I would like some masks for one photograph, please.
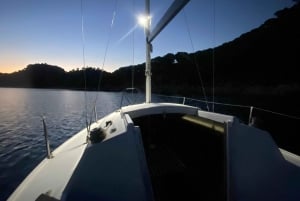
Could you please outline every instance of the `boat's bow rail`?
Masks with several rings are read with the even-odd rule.
[[[254,111],[267,113],[276,116],[274,115],[284,118],[292,119],[300,121],[300,117],[286,114],[278,112],[263,108],[257,107],[252,105],[232,104],[234,103],[215,102],[192,98],[181,96],[173,96],[157,94],[153,94],[152,97],[152,103],[172,103],[185,105],[199,108],[204,111],[221,113],[235,116],[239,117],[242,121],[248,124],[254,124],[260,122],[254,122],[258,120],[254,114]],[[144,102],[143,96],[140,95],[140,91],[137,90],[139,93],[128,93],[130,94],[125,93],[122,95],[121,106],[140,104]],[[214,107],[214,110],[210,109]]]
[[[184,105],[202,109],[200,111],[206,111],[214,113],[226,114],[230,116],[234,116],[238,118],[243,123],[252,126],[268,131],[272,136],[276,142],[279,146],[284,148],[295,153],[300,154],[300,150],[298,145],[300,141],[299,133],[295,132],[299,130],[298,126],[300,122],[300,117],[279,112],[274,111],[272,110],[254,106],[228,103],[207,101],[205,100],[191,98],[179,96],[169,96],[157,94],[153,94],[152,97],[152,103],[174,103],[178,105]],[[131,94],[122,100],[128,100],[127,103],[133,103],[137,104],[143,102],[143,99],[139,98],[142,95],[135,94]]]

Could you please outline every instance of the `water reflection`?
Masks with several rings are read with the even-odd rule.
[[[91,107],[95,102],[97,96],[97,114],[99,118],[116,109],[120,106],[121,97],[121,93],[97,92],[90,92],[63,90],[29,89],[11,88],[0,88],[0,190],[0,200],[6,200],[10,194],[25,177],[45,156],[46,152],[44,146],[43,129],[41,119],[43,115],[46,119],[51,147],[53,149],[85,127],[85,104],[86,102],[90,112]]]

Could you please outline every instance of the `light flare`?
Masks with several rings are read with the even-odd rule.
[[[147,28],[148,20],[151,24],[151,16],[147,16],[142,14],[140,15],[138,15],[137,20],[138,20],[138,24],[143,27],[146,28]]]

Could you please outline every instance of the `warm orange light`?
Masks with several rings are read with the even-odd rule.
[[[4,66],[0,66],[0,73],[10,73],[18,71],[22,69],[23,68],[25,68],[25,66],[23,67],[12,67]]]

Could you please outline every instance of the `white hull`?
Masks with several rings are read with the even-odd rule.
[[[42,193],[47,193],[51,194],[54,198],[61,198],[62,192],[76,167],[87,145],[86,143],[86,129],[84,129],[53,151],[54,157],[51,159],[45,158],[26,178],[18,187],[12,195],[7,200],[36,200],[38,196]]]
[[[251,197],[255,200],[281,200],[285,198],[292,200],[300,198],[299,188],[300,184],[300,157],[278,148],[268,133],[241,123],[231,116],[201,111],[194,107],[168,103],[160,104],[143,104],[128,106],[112,113],[93,124],[92,128],[100,127],[107,134],[102,142],[88,145],[86,141],[87,134],[86,128],[67,141],[53,152],[54,158],[50,159],[44,159],[28,176],[8,200],[36,200],[40,195],[45,194],[58,200],[71,200],[85,193],[89,190],[93,191],[93,196],[89,199],[98,198],[116,200],[151,200],[156,196],[152,193],[157,191],[155,186],[151,185],[152,178],[151,174],[163,174],[161,173],[149,173],[151,168],[147,167],[147,160],[144,151],[147,147],[143,138],[143,128],[137,127],[132,120],[136,120],[157,115],[162,117],[174,114],[181,114],[184,121],[190,122],[194,125],[206,128],[219,135],[223,135],[226,142],[224,153],[226,161],[224,165],[227,170],[225,174],[224,192],[225,200],[246,200]],[[188,138],[196,133],[188,133],[193,130],[184,130],[182,138]],[[178,169],[183,169],[188,165],[180,159]],[[135,188],[127,188],[130,186]]]

